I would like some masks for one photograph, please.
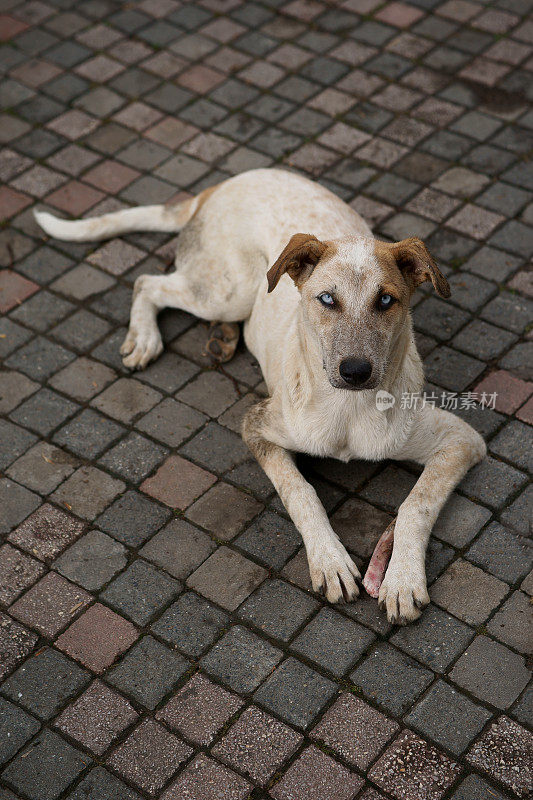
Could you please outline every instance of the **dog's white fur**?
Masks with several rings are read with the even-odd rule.
[[[121,211],[98,218],[69,222],[38,211],[35,218],[49,235],[75,241],[106,238],[136,230],[183,231],[177,245],[176,272],[167,276],[141,276],[135,284],[129,331],[121,350],[127,368],[143,368],[163,350],[156,318],[162,307],[178,307],[207,320],[244,321],[245,342],[260,364],[271,396],[247,413],[242,433],[275,487],[305,542],[313,588],[324,590],[330,602],[356,597],[359,571],[333,530],[315,491],[298,470],[291,453],[296,451],[342,459],[411,459],[426,466],[412,491],[400,506],[394,528],[394,545],[391,559],[379,592],[379,600],[393,623],[415,620],[429,600],[425,576],[425,553],[432,526],[447,497],[469,468],[485,455],[485,444],[479,435],[458,417],[436,408],[404,409],[399,402],[384,412],[376,408],[376,389],[386,390],[399,400],[403,392],[420,392],[424,378],[408,311],[386,342],[376,345],[388,332],[372,333],[367,303],[371,293],[378,290],[382,275],[370,229],[355,211],[323,187],[294,174],[277,170],[257,170],[239,175],[174,207],[155,206]],[[381,370],[377,387],[354,392],[336,388],[331,381],[342,346],[336,333],[335,345],[323,347],[301,293],[287,273],[281,277],[278,289],[268,294],[266,274],[293,234],[302,231],[333,243],[332,255],[316,273],[328,291],[331,282],[343,292],[355,333],[346,334],[350,347],[363,346]],[[367,589],[376,595],[380,580],[367,575]],[[349,351],[344,356],[360,355]]]

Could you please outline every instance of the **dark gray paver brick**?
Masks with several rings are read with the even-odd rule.
[[[91,409],[85,409],[60,428],[54,435],[54,442],[66,448],[82,458],[94,459],[125,434],[125,428],[117,423]]]
[[[2,686],[2,691],[9,697],[37,716],[42,719],[49,719],[59,711],[73,695],[77,694],[89,681],[90,677],[88,673],[62,654],[50,648],[38,652],[25,662]]]
[[[0,547],[0,601],[8,607],[26,589],[36,582],[45,571],[44,566],[34,558],[20,552],[8,543]]]
[[[482,506],[476,504],[464,497],[453,493],[440,514],[431,534],[456,547],[463,547],[475,536],[490,517],[490,512]]]
[[[168,449],[157,445],[145,437],[135,432],[131,432],[121,441],[108,451],[99,460],[100,464],[132,484],[138,484],[158,466],[169,453]]]
[[[266,576],[266,570],[247,559],[240,554],[222,545],[187,579],[187,585],[191,588],[230,611],[234,611],[263,580]]]
[[[301,626],[320,607],[317,601],[291,585],[277,579],[265,581],[241,606],[238,611],[239,617],[246,620],[270,636],[287,642]]]
[[[36,441],[36,437],[28,431],[6,420],[0,420],[1,445],[0,454],[0,463],[4,469],[10,464],[16,460],[19,455],[23,453]]]
[[[230,540],[257,514],[262,510],[263,505],[250,495],[226,483],[220,482],[213,486],[186,511],[186,516],[195,523],[208,530],[220,540]]]
[[[476,775],[472,774],[465,778],[458,787],[452,796],[452,800],[509,800],[508,796],[505,796],[491,786],[483,779]]]
[[[16,706],[4,699],[0,697],[0,764],[6,764],[15,754],[40,728],[40,723],[34,718]]]
[[[302,728],[306,728],[334,695],[337,689],[336,685],[328,679],[323,677],[302,663],[291,657],[284,661],[268,678],[255,694],[254,699],[268,710],[272,711],[290,724]]]
[[[178,582],[145,561],[139,559],[133,562],[128,569],[113,580],[101,595],[102,599],[116,610],[133,620],[137,625],[145,625],[179,593],[181,587]]]
[[[74,359],[74,354],[62,346],[54,343],[41,336],[37,337],[22,347],[6,360],[6,365],[19,370],[34,380],[42,380],[47,378]]]
[[[9,479],[4,478],[0,480],[0,506],[2,509],[2,516],[0,519],[0,533],[7,533],[20,522],[26,518],[31,512],[35,510],[40,503],[40,498],[35,494]]]
[[[513,593],[489,623],[487,627],[488,631],[501,641],[513,648],[527,655],[530,651],[533,638],[533,621],[531,613],[531,600],[525,593],[517,591]]]
[[[190,666],[188,662],[177,653],[172,651],[150,636],[145,636],[135,644],[118,666],[114,667],[106,676],[108,681],[121,691],[148,709],[153,709],[173,687]]]
[[[533,561],[533,548],[529,540],[515,534],[496,522],[492,522],[476,540],[466,553],[467,558],[503,580],[512,583],[526,575],[531,568]]]
[[[348,619],[331,608],[326,607],[321,610],[292,642],[291,649],[307,658],[340,677],[345,673],[366,650],[376,637],[372,632],[355,622]]]
[[[458,756],[462,753],[479,733],[491,716],[490,712],[481,706],[474,703],[461,693],[439,679],[404,719],[406,723],[420,732],[423,736],[427,736],[435,741],[440,745]]]
[[[90,591],[98,590],[126,565],[127,560],[126,549],[113,539],[100,531],[95,530],[89,532],[79,539],[65,551],[55,563],[54,567],[68,579]]]
[[[0,679],[4,678],[16,665],[20,661],[31,653],[38,639],[37,635],[30,631],[7,615],[0,611]]]
[[[197,658],[216,640],[227,626],[229,621],[228,615],[192,592],[187,592],[180,596],[163,614],[158,621],[152,625],[152,631],[167,642],[191,657]]]
[[[125,785],[114,776],[101,766],[96,766],[91,770],[68,796],[68,800],[108,800],[112,797],[116,800],[140,800],[140,795]]]
[[[366,660],[362,662],[350,676],[356,687],[362,690],[363,694],[376,702],[385,709],[399,715],[406,711],[414,701],[433,680],[433,674],[416,661],[385,642],[375,646]]]
[[[7,473],[10,477],[32,490],[46,495],[50,493],[66,478],[71,474],[79,463],[77,459],[42,440],[35,445],[8,468]]]
[[[116,539],[131,547],[138,547],[165,523],[171,515],[170,511],[153,502],[144,495],[130,490],[117,499],[97,520],[97,525]]]
[[[283,655],[281,651],[241,626],[232,626],[228,631],[201,660],[202,667],[210,674],[216,677],[231,689],[240,693],[248,693],[254,690],[272,671],[281,660]]]
[[[184,455],[192,459],[208,469],[223,472],[236,466],[249,457],[249,450],[240,437],[212,421],[179,451]]]
[[[450,565],[446,571],[436,582],[432,587],[430,592],[432,601],[465,622],[471,625],[478,625],[485,621],[491,613],[500,603],[510,590],[506,584],[473,565],[469,562],[462,559],[458,559]]]
[[[79,406],[75,403],[46,388],[33,395],[16,409],[10,416],[13,420],[35,431],[43,436],[47,436],[54,429],[79,410]]]
[[[529,678],[529,674],[523,657],[513,652],[501,644],[483,635],[477,637],[459,659],[450,673],[450,678],[460,686],[470,692],[476,697],[498,708],[504,709],[511,705],[524,688]]]
[[[412,656],[436,671],[441,672],[461,653],[474,636],[474,631],[466,625],[433,606],[428,606],[421,618],[416,624],[399,630],[391,637],[390,641]]]
[[[55,800],[77,777],[84,769],[86,765],[86,760],[81,753],[66,742],[63,738],[52,732],[45,730],[33,741],[30,749],[22,752],[16,757],[2,774],[2,779],[16,790],[29,797],[38,797],[44,800]]]
[[[157,565],[176,578],[184,579],[209,557],[216,548],[215,544],[208,535],[183,520],[173,520],[160,531],[153,536],[140,550],[140,555]]]
[[[488,456],[470,471],[460,484],[460,489],[468,495],[494,508],[499,508],[505,505],[512,495],[528,481],[524,473],[505,463]]]
[[[234,541],[237,546],[256,558],[269,567],[280,570],[288,559],[294,555],[301,545],[301,536],[295,528],[293,523],[278,515],[267,510],[257,518],[255,522]]]
[[[172,447],[177,447],[185,440],[189,438],[207,421],[207,417],[184,404],[170,398],[166,398],[137,422],[137,427],[158,440]]]
[[[91,466],[82,466],[64,483],[55,491],[52,497],[58,504],[63,504],[77,515],[86,519],[92,519],[103,511],[106,506],[125,488],[124,483]]]

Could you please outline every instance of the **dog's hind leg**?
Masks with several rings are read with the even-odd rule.
[[[226,363],[233,357],[239,341],[240,333],[240,327],[238,323],[222,322],[212,322],[209,329],[208,338],[206,349],[213,360],[218,363]]]
[[[181,309],[197,316],[205,318],[206,314],[205,304],[198,300],[187,284],[186,276],[176,272],[169,275],[158,276],[144,275],[136,279],[134,286],[133,299],[128,333],[120,349],[124,365],[130,369],[144,369],[150,361],[158,357],[164,348],[157,322],[157,313],[165,307]]]

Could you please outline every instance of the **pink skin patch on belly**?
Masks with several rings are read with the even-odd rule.
[[[368,594],[374,598],[378,598],[380,589],[392,551],[393,546],[395,518],[389,525],[381,536],[376,545],[371,558],[363,580],[363,585]]]

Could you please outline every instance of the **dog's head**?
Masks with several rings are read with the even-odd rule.
[[[324,368],[331,384],[336,388],[351,389],[374,389],[380,385],[391,356],[391,351],[408,314],[409,300],[415,288],[424,281],[430,280],[440,297],[450,297],[450,287],[423,242],[415,237],[391,244],[360,236],[324,242],[309,234],[295,234],[267,273],[268,291],[273,291],[281,277],[287,272],[300,291],[305,324],[317,338],[322,354]]]

